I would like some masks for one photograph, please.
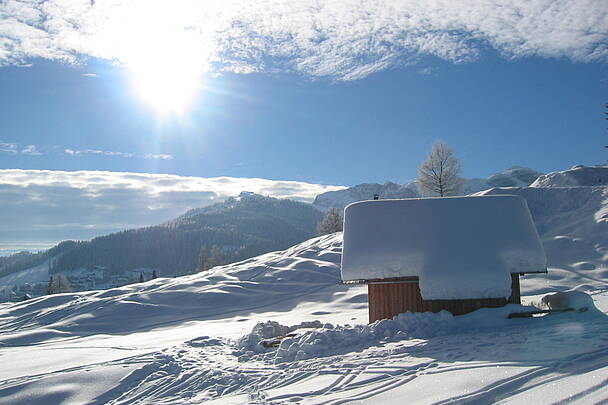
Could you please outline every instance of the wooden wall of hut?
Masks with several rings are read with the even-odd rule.
[[[501,298],[468,299],[458,300],[424,300],[421,295],[418,281],[418,277],[406,277],[398,279],[394,279],[389,282],[368,283],[369,321],[371,323],[381,319],[389,319],[403,312],[439,312],[444,309],[455,315],[462,315],[485,307],[492,308],[501,307],[509,303],[520,303],[519,274],[515,273],[512,275],[512,294],[509,299]]]

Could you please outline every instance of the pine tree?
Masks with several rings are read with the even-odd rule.
[[[153,270],[152,276],[151,279],[155,279],[157,278],[157,274],[156,270]]]
[[[204,271],[208,269],[208,254],[207,247],[208,246],[205,245],[201,246],[201,247],[197,263],[197,267],[196,271],[199,272]]]
[[[139,283],[143,283],[145,280],[143,274],[144,273],[140,273],[139,279]]]

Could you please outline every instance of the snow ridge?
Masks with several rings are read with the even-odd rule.
[[[555,172],[540,176],[539,178],[530,185],[530,187],[577,187],[604,186],[608,185],[608,166],[589,166],[577,165],[568,170]]]

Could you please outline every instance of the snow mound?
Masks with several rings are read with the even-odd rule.
[[[571,291],[557,292],[557,293],[545,295],[541,301],[548,309],[563,309],[572,308],[578,311],[594,310],[598,311],[594,304],[591,296],[584,292],[573,290]]]
[[[300,325],[292,327],[280,325],[275,322],[268,322],[256,325],[250,334],[244,336],[236,342],[237,352],[240,361],[255,360],[261,360],[278,363],[303,360],[318,357],[324,357],[357,350],[376,345],[383,341],[412,339],[417,338],[428,338],[445,333],[453,328],[454,316],[445,310],[438,313],[402,313],[392,319],[384,319],[368,325],[352,325],[335,326],[328,323],[317,329],[309,330],[292,337],[284,337],[276,350],[264,348],[261,344],[261,331],[270,331],[270,334],[300,329]]]
[[[314,321],[303,322],[297,325],[289,326],[283,325],[275,321],[260,322],[255,325],[252,332],[239,339],[237,346],[241,349],[248,349],[254,352],[262,352],[264,349],[264,344],[268,342],[273,338],[284,337],[297,330],[302,329],[320,328],[324,326],[320,321],[316,320]]]
[[[484,308],[465,315],[454,317],[449,311],[416,313],[407,312],[398,315],[391,319],[383,319],[367,325],[334,325],[327,323],[315,329],[303,331],[297,326],[285,326],[272,321],[256,325],[250,334],[245,335],[236,341],[234,355],[238,356],[240,362],[251,361],[260,361],[276,364],[339,355],[351,352],[359,352],[371,347],[377,347],[390,342],[418,339],[429,339],[441,336],[461,334],[468,336],[476,331],[497,331],[501,329],[510,330],[515,326],[525,326],[526,319],[518,321],[507,318],[510,313],[537,310],[535,307],[510,304],[500,308]],[[567,293],[558,293],[551,296],[559,298],[548,298],[548,303],[560,306],[564,301],[569,307],[595,309],[593,301],[589,295],[575,291]],[[260,334],[263,329],[274,337],[283,336],[278,347],[263,347]],[[594,311],[586,317],[576,314],[576,321],[595,321],[602,312]],[[541,322],[554,322],[556,318],[535,319],[536,326],[542,326]],[[280,335],[285,331],[296,331],[293,336]]]
[[[532,183],[529,187],[559,187],[602,186],[608,185],[608,166],[586,166],[578,165],[568,170],[555,172],[540,176],[537,180]]]

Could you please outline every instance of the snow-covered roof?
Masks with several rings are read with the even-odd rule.
[[[343,281],[368,280],[418,276],[422,297],[426,299],[454,299],[510,297],[511,273],[546,272],[546,257],[525,200],[517,195],[493,196],[459,197],[364,201],[351,204],[345,208],[344,241],[341,272]]]

